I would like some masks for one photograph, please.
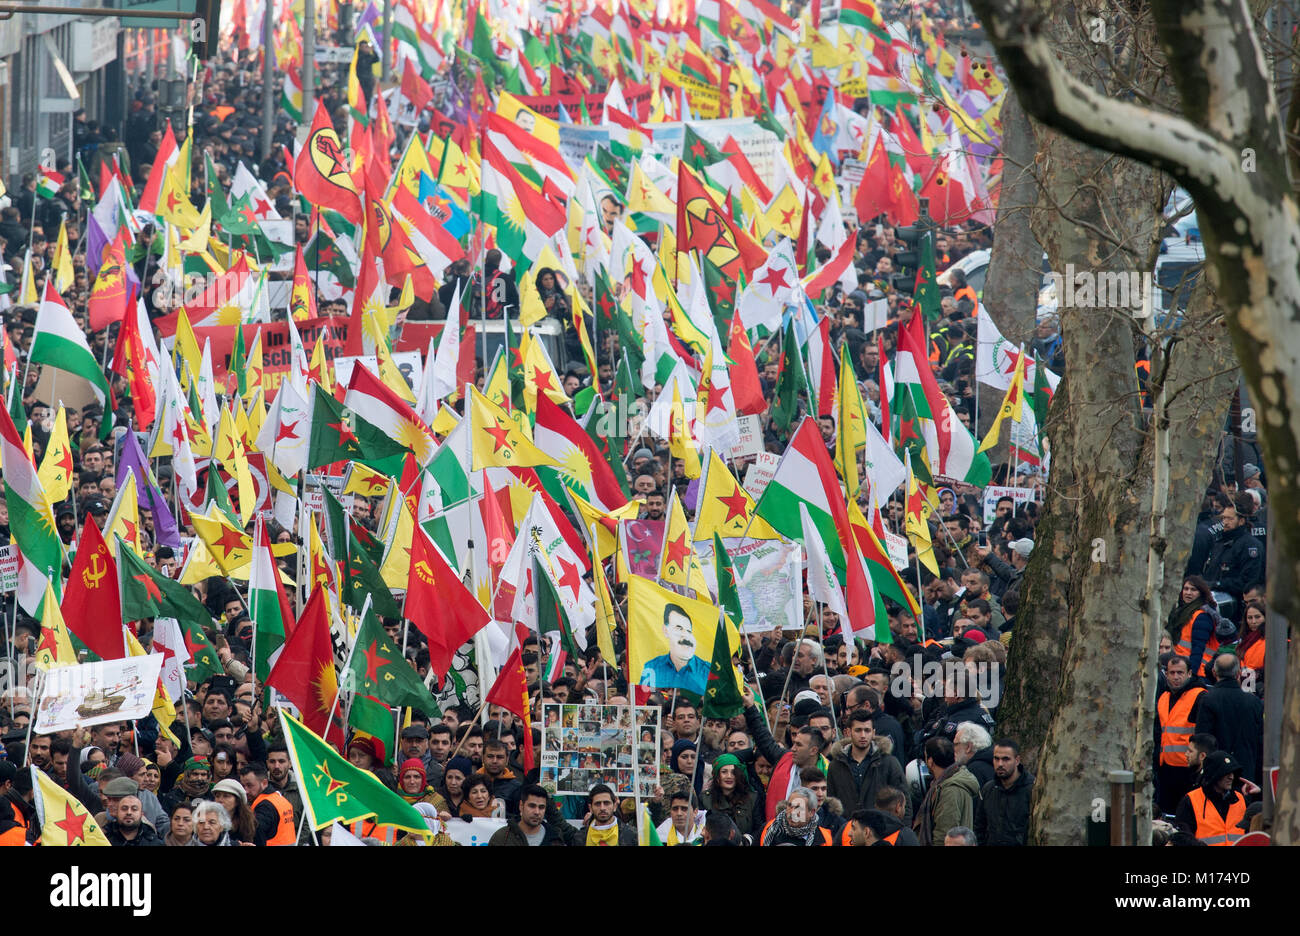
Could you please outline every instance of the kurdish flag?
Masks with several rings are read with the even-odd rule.
[[[39,175],[37,181],[36,194],[43,199],[51,199],[57,196],[59,190],[66,181],[62,175],[52,169],[41,166],[39,170]]]
[[[35,332],[30,351],[30,362],[43,364],[78,375],[89,381],[101,406],[111,399],[111,394],[101,366],[92,353],[83,332],[78,326],[66,304],[53,288],[52,278],[47,278],[44,295],[40,304],[35,325]],[[103,425],[110,428],[110,420],[106,418]]]
[[[429,839],[430,833],[418,811],[369,772],[355,767],[337,753],[321,737],[281,710],[279,715],[304,804],[314,830],[339,822],[344,825],[373,817],[377,825],[388,825]]]
[[[566,221],[565,207],[527,182],[490,138],[483,139],[481,171],[481,191],[474,201],[474,208],[484,222],[496,228],[498,245],[520,269],[529,268],[538,257],[547,241],[564,228]]]
[[[63,548],[57,533],[54,515],[38,476],[37,471],[7,410],[0,408],[0,461],[3,465],[4,494],[9,517],[10,530],[19,547],[18,583],[17,594],[20,607],[39,621],[47,587],[52,586],[56,596],[62,593]]]
[[[250,575],[248,607],[254,624],[254,658],[256,678],[263,683],[267,680],[273,664],[286,640],[293,632],[294,622],[263,520],[259,513],[256,523]]]
[[[756,515],[763,518],[778,532],[791,539],[803,542],[802,504],[826,546],[827,555],[846,590],[851,631],[863,630],[873,618],[873,597],[851,527],[844,494],[815,420],[805,417],[800,423],[778,465],[775,474],[755,508]]]
[[[847,27],[859,27],[866,30],[886,43],[890,42],[890,36],[875,3],[870,0],[842,0],[840,11],[840,23]]]

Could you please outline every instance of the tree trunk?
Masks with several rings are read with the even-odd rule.
[[[1034,130],[1013,90],[1007,97],[1002,110],[1003,170],[994,231],[995,237],[981,301],[1001,333],[1009,342],[1028,344],[1034,336],[1037,299],[1042,280],[1042,249],[1031,227],[1031,213],[1038,200],[1038,183],[1034,176],[1034,164],[1038,146]],[[1002,391],[978,383],[980,422],[975,435],[981,440],[1001,405]],[[1000,441],[989,455],[1005,457],[1008,445]]]
[[[1022,100],[1036,119],[1079,140],[1166,170],[1186,187],[1196,203],[1206,246],[1211,284],[1225,310],[1237,358],[1260,413],[1258,425],[1277,523],[1275,576],[1268,582],[1270,603],[1288,620],[1300,620],[1300,478],[1300,307],[1300,210],[1291,184],[1279,110],[1258,41],[1243,4],[1214,0],[1149,0],[1154,22],[1182,108],[1181,114],[1140,106],[1131,95],[1109,96],[1074,78],[1060,63],[1057,48],[1044,29],[1044,18],[1024,0],[971,0],[1013,84],[1028,95]],[[1291,648],[1281,763],[1300,763],[1300,650]],[[1279,785],[1275,834],[1280,845],[1300,841],[1300,771],[1288,770]]]

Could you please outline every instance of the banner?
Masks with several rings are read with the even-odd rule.
[[[260,329],[262,340],[263,376],[263,389],[268,400],[290,372],[292,356],[288,321],[236,326],[197,326],[193,329],[200,350],[206,341],[210,341],[214,379],[218,385],[225,386],[235,342],[235,328],[242,328],[245,348],[250,349]],[[349,319],[345,317],[320,317],[296,323],[309,360],[318,336],[324,334],[324,354],[331,360],[343,353],[347,343]]]
[[[454,816],[450,821],[444,823],[443,828],[457,845],[468,846],[486,846],[494,833],[507,826],[507,819],[474,817],[468,820]]]
[[[798,546],[773,540],[759,541],[724,538],[724,544],[733,563],[744,622],[741,629],[743,633],[769,632],[778,626],[786,630],[798,630],[803,626],[801,550]],[[716,582],[712,542],[697,544],[701,566],[708,581]]]
[[[164,658],[159,652],[148,655],[88,663],[49,670],[46,674],[33,728],[37,734],[47,734],[109,722],[143,718],[150,714]]]
[[[582,704],[552,704],[543,704],[540,782],[553,784],[557,796],[586,796],[593,785],[604,782],[614,790],[616,798],[635,796],[649,798],[659,782],[660,746],[660,708],[653,706]]]
[[[1036,499],[1035,492],[1032,488],[997,486],[989,486],[984,489],[983,498],[983,512],[984,522],[986,527],[992,522],[995,516],[997,501],[1005,496],[1013,499],[1013,510],[1021,504]]]

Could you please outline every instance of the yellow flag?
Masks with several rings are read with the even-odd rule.
[[[554,460],[525,437],[514,422],[502,409],[471,385],[470,389],[470,403],[472,446],[472,459],[471,470],[479,470],[485,467],[518,467],[556,464]]]
[[[418,197],[420,172],[422,172],[432,180],[437,178],[437,174],[431,167],[427,153],[419,141],[417,134],[412,134],[407,146],[393,174],[393,185],[399,185]]]
[[[116,558],[117,541],[114,534],[121,536],[134,552],[143,559],[144,555],[140,540],[140,527],[136,481],[134,472],[128,472],[123,486],[118,491],[105,524],[105,537],[111,554]]]
[[[61,405],[57,412],[46,449],[38,472],[38,476],[51,504],[57,504],[63,501],[71,490],[71,479],[74,468],[66,422],[65,408]]]
[[[258,329],[252,344],[247,353],[245,359],[246,375],[246,387],[247,393],[250,397],[263,388],[264,368],[262,341],[262,330]]]
[[[751,540],[769,540],[779,538],[779,534],[764,520],[753,515],[755,502],[729,471],[715,450],[710,450],[698,501],[693,536],[698,541],[711,543],[715,533],[726,539],[744,537]]]
[[[178,311],[177,327],[173,347],[172,364],[177,367],[179,358],[187,366],[179,368],[182,389],[189,390],[191,374],[196,374],[201,370],[202,354],[184,306]]]
[[[388,550],[380,567],[380,574],[386,584],[393,589],[405,589],[409,581],[414,518],[406,500],[401,498],[396,504],[399,512],[393,541]]]
[[[156,208],[158,215],[169,224],[176,224],[180,229],[191,230],[201,225],[201,216],[189,198],[188,174],[192,136],[190,135],[182,145],[176,162],[165,170]]]
[[[705,692],[720,612],[711,601],[694,599],[679,595],[642,576],[631,575],[628,580],[628,653],[631,678],[639,685],[657,689],[681,688],[701,696]]]
[[[910,454],[905,454],[907,473],[907,488],[905,518],[905,530],[915,549],[920,562],[935,575],[939,574],[938,565],[933,549],[929,526],[925,519],[929,510],[910,465]]]
[[[669,584],[691,588],[703,600],[709,599],[707,580],[704,576],[694,549],[691,533],[677,493],[674,488],[668,509],[668,520],[660,559],[659,578]]]
[[[391,350],[385,335],[385,341],[376,343],[376,351],[381,382],[405,401],[414,406],[417,402],[413,392],[401,373],[393,359]]]
[[[251,519],[256,506],[257,497],[249,466],[244,442],[228,407],[223,402],[214,446],[213,456],[236,480],[241,522],[247,524]]]
[[[34,804],[39,815],[42,846],[110,846],[109,842],[93,816],[77,798],[64,790],[42,771],[32,766]]]
[[[390,482],[388,477],[358,462],[352,462],[350,471],[342,493],[350,493],[359,494],[368,498],[381,497],[387,492]]]
[[[979,448],[979,452],[983,452],[994,447],[997,444],[1003,420],[1009,417],[1018,423],[1023,419],[1023,392],[1025,376],[1025,364],[1026,356],[1021,348],[1018,356],[1013,376],[995,419]]]
[[[52,266],[56,276],[55,285],[56,291],[62,293],[73,285],[75,277],[66,231],[66,220],[60,224],[55,254],[53,259]]]
[[[687,478],[699,478],[701,471],[701,464],[697,449],[686,425],[685,414],[678,386],[673,382],[673,396],[670,414],[670,455],[684,460]]]
[[[264,398],[264,392],[260,386],[252,392],[250,379],[250,392],[252,396],[246,412],[247,431],[246,435],[247,443],[246,448],[250,451],[256,451],[256,440],[265,422],[267,415]]]
[[[675,224],[676,204],[650,180],[639,164],[634,162],[628,194],[628,211],[670,217]]]
[[[169,741],[179,747],[181,742],[170,729],[177,716],[174,706],[164,687],[161,676],[155,687],[155,694],[151,713],[155,718],[161,732]],[[127,633],[129,656],[143,656],[147,655],[139,641],[128,629]]]
[[[771,204],[762,216],[766,223],[782,235],[793,239],[798,237],[800,229],[803,210],[803,204],[790,184],[786,183],[773,199]]]
[[[47,582],[43,605],[43,615],[40,622],[41,636],[33,654],[37,668],[45,670],[78,664],[78,660],[70,640],[69,632],[64,621],[51,584]]]
[[[849,355],[841,353],[838,400],[838,424],[836,444],[836,460],[848,491],[849,500],[855,498],[861,485],[858,471],[857,450],[867,443],[866,421],[868,417]]]
[[[334,369],[332,361],[325,355],[322,332],[318,337],[312,353],[308,368],[308,376],[316,381],[327,394],[333,395],[333,375]]]
[[[234,572],[240,572],[240,576],[234,576],[219,566],[200,534],[192,546],[178,580],[183,585],[196,585],[213,576],[224,576],[230,574],[234,577],[247,578],[250,563],[246,556],[242,565],[235,568]],[[199,525],[195,524],[196,533]]]
[[[524,367],[524,397],[525,405],[531,413],[536,411],[536,401],[538,392],[544,392],[550,400],[560,405],[568,404],[570,400],[563,390],[560,379],[548,358],[540,341],[527,332],[520,335],[520,346]]]
[[[614,554],[618,547],[617,521],[622,519],[635,520],[639,514],[640,504],[635,501],[630,501],[625,505],[610,512],[606,512],[590,504],[578,494],[570,489],[568,492],[573,501],[583,526],[589,537],[594,528],[596,539],[595,550],[601,561],[607,559]]]

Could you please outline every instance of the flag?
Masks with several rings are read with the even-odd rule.
[[[534,755],[529,711],[530,707],[527,682],[521,659],[521,648],[517,646],[501,669],[495,681],[485,697],[486,703],[501,706],[523,721],[524,729],[524,751],[523,766],[526,772],[532,770],[534,765]]]
[[[781,432],[788,432],[799,410],[800,398],[808,392],[808,384],[803,365],[793,320],[785,328],[780,371],[775,389],[775,397],[772,408],[772,422]]]
[[[848,625],[848,613],[834,568],[832,567],[818,529],[809,516],[806,504],[799,503],[803,544],[806,556],[808,593],[814,600],[820,602],[840,616],[842,622]]]
[[[740,677],[734,663],[723,616],[719,613],[713,645],[710,668],[700,714],[704,718],[728,719],[744,713],[745,701],[740,689]]]
[[[470,424],[473,436],[471,469],[476,471],[485,467],[516,467],[557,464],[552,458],[527,439],[514,420],[473,386],[469,386]]]
[[[70,633],[63,619],[57,599],[54,594],[52,586],[47,583],[44,604],[45,613],[40,625],[41,633],[39,641],[33,652],[36,668],[44,670],[78,664],[78,659],[70,638]]]
[[[11,535],[17,544],[19,552],[17,595],[19,604],[25,612],[39,620],[42,602],[48,585],[52,585],[56,596],[62,594],[62,569],[64,553],[49,500],[43,488],[36,469],[26,452],[23,442],[7,410],[0,409],[0,462],[3,466],[4,491]]]
[[[413,533],[410,572],[406,601],[406,613],[429,641],[430,667],[442,682],[446,677],[457,650],[487,624],[489,619],[485,610],[421,529]]]
[[[653,689],[683,689],[700,697],[705,694],[717,632],[719,610],[713,603],[684,597],[640,576],[631,575],[628,582],[628,649],[629,671],[634,683]]]
[[[85,522],[66,591],[61,602],[61,612],[71,631],[89,651],[102,660],[119,659],[126,656],[118,572],[118,568],[100,531],[89,516]]]
[[[113,407],[111,393],[100,364],[91,351],[83,330],[78,326],[70,311],[53,287],[52,281],[47,278],[44,296],[41,301],[35,324],[35,331],[29,354],[29,362],[44,364],[79,376],[88,381],[99,403],[107,409]],[[111,428],[111,418],[106,411],[103,424],[103,432]]]
[[[349,666],[349,684],[357,694],[371,696],[392,708],[413,707],[432,717],[439,717],[440,710],[432,695],[413,667],[403,656],[397,643],[389,639],[372,604],[364,613],[355,639],[356,643]]]
[[[60,503],[66,498],[71,490],[71,480],[74,468],[66,422],[65,408],[60,404],[53,424],[38,473],[40,482],[50,503]]]
[[[123,621],[138,621],[154,617],[170,617],[196,626],[201,623],[211,619],[204,605],[182,584],[159,573],[131,550],[118,547],[117,554],[119,558]]]
[[[751,540],[777,539],[778,535],[764,520],[753,515],[754,501],[728,469],[717,452],[711,450],[705,465],[696,510],[693,536],[696,541],[706,541],[716,534],[728,539],[745,538]]]
[[[939,574],[937,561],[933,549],[931,535],[927,519],[931,511],[923,495],[910,465],[910,453],[906,453],[904,460],[908,470],[907,490],[905,505],[905,524],[906,532],[917,552],[918,559],[934,576]]]
[[[858,469],[857,450],[867,444],[867,427],[870,422],[846,344],[845,353],[841,353],[837,413],[836,460],[850,499],[856,497],[860,484]]]
[[[574,490],[595,507],[607,512],[622,506],[628,502],[612,470],[591,438],[566,411],[555,403],[545,394],[538,394],[533,442],[560,466],[555,472],[569,488]]]
[[[307,139],[296,160],[294,188],[312,204],[326,206],[342,215],[354,225],[361,225],[363,217],[361,202],[351,176],[345,153],[338,136],[332,125],[326,108],[318,101]]]
[[[407,402],[380,380],[366,367],[359,363],[353,369],[344,404],[358,419],[378,429],[390,439],[411,450],[419,464],[425,464],[433,454],[435,446],[433,433],[415,413]]]
[[[308,450],[307,466],[308,470],[342,461],[355,460],[380,470],[395,474],[400,471],[407,448],[336,400],[316,383]]]
[[[1021,349],[1018,355],[1013,376],[994,421],[978,449],[981,453],[994,447],[997,443],[1003,421],[1008,417],[1017,422],[1023,421],[1023,403],[1026,356]],[[1034,388],[1037,396],[1037,387]]]
[[[249,577],[248,610],[254,625],[254,666],[256,679],[265,682],[282,646],[293,631],[294,622],[265,526],[260,514],[255,527],[251,572]]]
[[[431,834],[418,811],[369,772],[355,767],[333,750],[326,741],[298,721],[281,710],[280,717],[301,795],[314,829],[320,829],[337,821],[344,825],[372,817],[376,823],[407,831],[428,839]]]
[[[44,846],[110,846],[110,843],[88,809],[74,796],[63,789],[37,767],[31,766],[33,801],[41,830],[40,844]]]
[[[279,657],[269,671],[266,682],[287,698],[301,713],[304,724],[314,732],[326,738],[337,748],[344,743],[343,721],[336,703],[339,688],[335,667],[330,627],[329,596],[325,589],[318,588],[313,591],[292,634],[282,647]]]

